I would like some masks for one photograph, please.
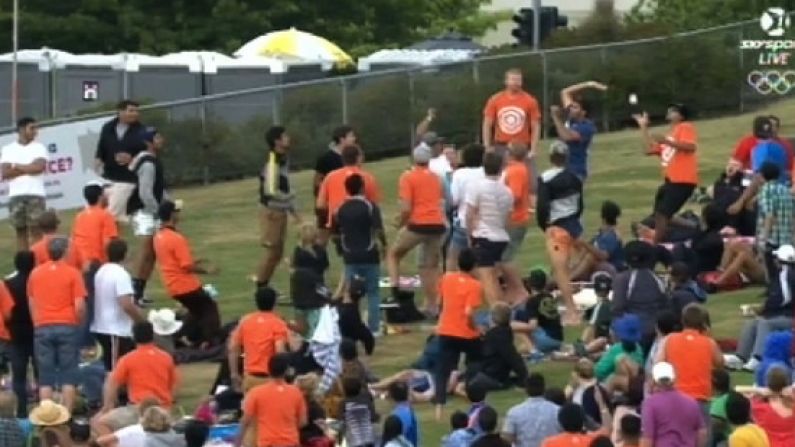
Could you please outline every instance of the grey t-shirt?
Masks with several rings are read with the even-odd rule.
[[[514,447],[540,447],[546,438],[560,433],[560,429],[557,416],[558,416],[559,407],[553,403],[541,397],[530,397],[524,402],[511,408],[507,413],[502,432],[515,438]]]

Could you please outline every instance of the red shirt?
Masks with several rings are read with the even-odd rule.
[[[738,141],[731,158],[742,164],[743,170],[750,170],[752,167],[752,152],[759,142],[759,139],[752,135],[746,135]],[[787,167],[792,173],[793,158],[795,155],[795,150],[789,141],[780,138],[776,138],[775,141],[782,145],[786,151],[788,159]]]

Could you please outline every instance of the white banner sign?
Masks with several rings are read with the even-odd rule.
[[[110,118],[105,117],[89,120],[40,128],[37,140],[47,148],[48,158],[45,180],[47,196],[47,207],[61,210],[79,208],[84,204],[83,188],[87,182],[99,178],[93,168],[96,148],[102,126]],[[8,218],[8,183],[0,180],[0,219]],[[0,147],[7,145],[17,138],[16,133],[0,136]]]

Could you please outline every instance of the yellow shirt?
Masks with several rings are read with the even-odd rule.
[[[771,447],[766,434],[758,425],[749,423],[736,428],[729,437],[729,447]]]

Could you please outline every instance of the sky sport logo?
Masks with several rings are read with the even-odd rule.
[[[791,18],[782,7],[769,7],[759,17],[759,25],[763,32],[767,35],[768,39],[754,39],[741,41],[740,50],[754,50],[759,51],[757,61],[758,68],[750,72],[746,79],[747,83],[760,94],[765,95],[775,94],[784,95],[795,89],[795,71],[788,69],[779,70],[766,68],[789,68],[791,56],[791,50],[795,50],[795,40],[784,38],[791,24]]]

